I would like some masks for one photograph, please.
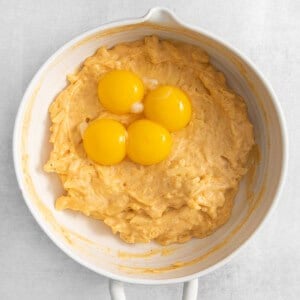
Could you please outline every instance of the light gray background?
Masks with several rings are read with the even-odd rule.
[[[199,299],[300,299],[300,200],[299,196],[300,180],[300,48],[300,1],[294,0],[231,1],[217,0],[204,1],[194,0],[144,1],[140,0],[132,1],[100,0],[86,1],[74,0],[0,1],[0,200],[0,299],[109,299],[108,290],[108,280],[82,267],[69,258],[50,241],[37,225],[24,203],[17,186],[13,169],[11,146],[14,120],[17,109],[27,85],[42,63],[55,51],[66,42],[80,33],[104,23],[122,18],[142,16],[149,8],[160,5],[171,8],[182,20],[211,31],[238,48],[251,59],[270,81],[278,96],[286,116],[290,141],[290,153],[289,172],[280,202],[275,212],[262,229],[234,260],[224,267],[204,277],[199,280]],[[148,286],[126,285],[128,299],[158,300],[179,299],[182,291],[182,284],[168,286]]]

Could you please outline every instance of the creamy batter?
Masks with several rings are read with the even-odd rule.
[[[52,123],[50,141],[54,146],[45,168],[47,172],[58,173],[66,193],[56,200],[56,209],[69,209],[78,211],[90,217],[102,220],[127,243],[147,242],[154,240],[163,245],[186,242],[193,237],[202,238],[212,233],[228,220],[240,180],[247,171],[249,154],[254,144],[253,127],[248,118],[246,105],[241,97],[227,87],[224,75],[210,64],[208,55],[197,47],[187,44],[160,40],[156,37],[147,37],[142,40],[117,45],[111,49],[103,47],[85,61],[80,71],[68,77],[69,86],[59,94],[49,109]],[[191,100],[193,112],[191,121],[187,127],[172,134],[173,144],[171,155],[159,164],[148,166],[138,165],[126,159],[119,164],[112,166],[101,166],[88,159],[82,145],[82,132],[90,121],[98,117],[115,119],[127,126],[136,119],[143,118],[143,114],[115,115],[104,110],[98,99],[97,87],[100,76],[113,69],[129,70],[141,77],[148,91],[161,84],[174,85],[184,90]]]

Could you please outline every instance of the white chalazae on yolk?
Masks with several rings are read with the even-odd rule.
[[[143,83],[137,75],[132,72],[123,70],[115,70],[107,73],[100,78],[98,85],[98,95],[100,102],[104,108],[113,113],[118,114],[124,114],[137,111],[139,113],[141,108],[135,109],[136,105],[141,102],[144,96],[144,87]]]

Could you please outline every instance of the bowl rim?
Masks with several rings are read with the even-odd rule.
[[[229,262],[240,250],[246,246],[249,241],[262,227],[276,207],[282,192],[284,180],[287,174],[288,156],[288,138],[286,125],[280,104],[270,84],[250,59],[246,57],[237,49],[214,34],[197,26],[194,26],[180,20],[168,9],[158,7],[154,7],[147,12],[143,17],[133,18],[129,18],[124,20],[114,21],[98,26],[96,28],[86,31],[72,39],[61,47],[45,61],[35,74],[26,89],[21,101],[15,118],[12,147],[14,167],[18,184],[23,198],[28,208],[36,221],[50,239],[66,254],[78,263],[94,272],[112,279],[129,283],[151,285],[172,284],[185,282],[205,275],[219,268]],[[105,30],[128,25],[141,24],[139,23],[148,22],[152,15],[158,13],[163,13],[169,16],[176,23],[180,26],[186,29],[200,34],[226,48],[245,63],[250,70],[255,74],[264,86],[269,94],[275,109],[280,127],[280,133],[282,141],[282,160],[281,171],[278,184],[276,188],[272,203],[261,221],[249,236],[227,256],[206,269],[194,273],[189,275],[175,278],[163,279],[149,279],[128,277],[125,275],[118,275],[94,266],[90,263],[81,258],[62,243],[53,232],[48,229],[45,222],[38,213],[29,197],[27,197],[24,191],[25,187],[22,168],[20,163],[19,146],[20,142],[19,137],[21,133],[23,115],[27,104],[42,74],[53,61],[68,48],[74,45],[87,37]]]

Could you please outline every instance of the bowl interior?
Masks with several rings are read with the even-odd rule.
[[[26,201],[38,222],[52,239],[67,253],[78,261],[101,274],[125,280],[141,280],[145,283],[185,277],[197,273],[201,275],[231,254],[249,238],[264,218],[272,204],[280,178],[282,165],[283,149],[282,133],[277,111],[269,91],[259,77],[245,61],[227,47],[203,34],[187,30],[172,29],[155,26],[148,23],[141,23],[134,26],[123,26],[118,28],[94,31],[66,45],[48,61],[36,76],[27,91],[17,119],[15,137],[15,158],[17,175]],[[80,214],[69,211],[58,212],[54,208],[54,200],[63,192],[58,177],[43,172],[43,165],[47,160],[51,147],[49,143],[49,126],[48,107],[55,97],[67,84],[66,75],[73,72],[86,58],[94,53],[96,49],[103,45],[110,47],[119,42],[135,40],[153,34],[166,38],[196,44],[208,52],[214,65],[225,74],[230,86],[244,98],[247,104],[250,118],[255,128],[256,141],[259,146],[261,159],[253,179],[252,190],[254,197],[249,201],[246,179],[241,184],[231,217],[227,224],[206,239],[194,239],[185,244],[163,247],[154,243],[144,244],[128,245],[112,234],[110,229],[101,222],[87,218]]]

